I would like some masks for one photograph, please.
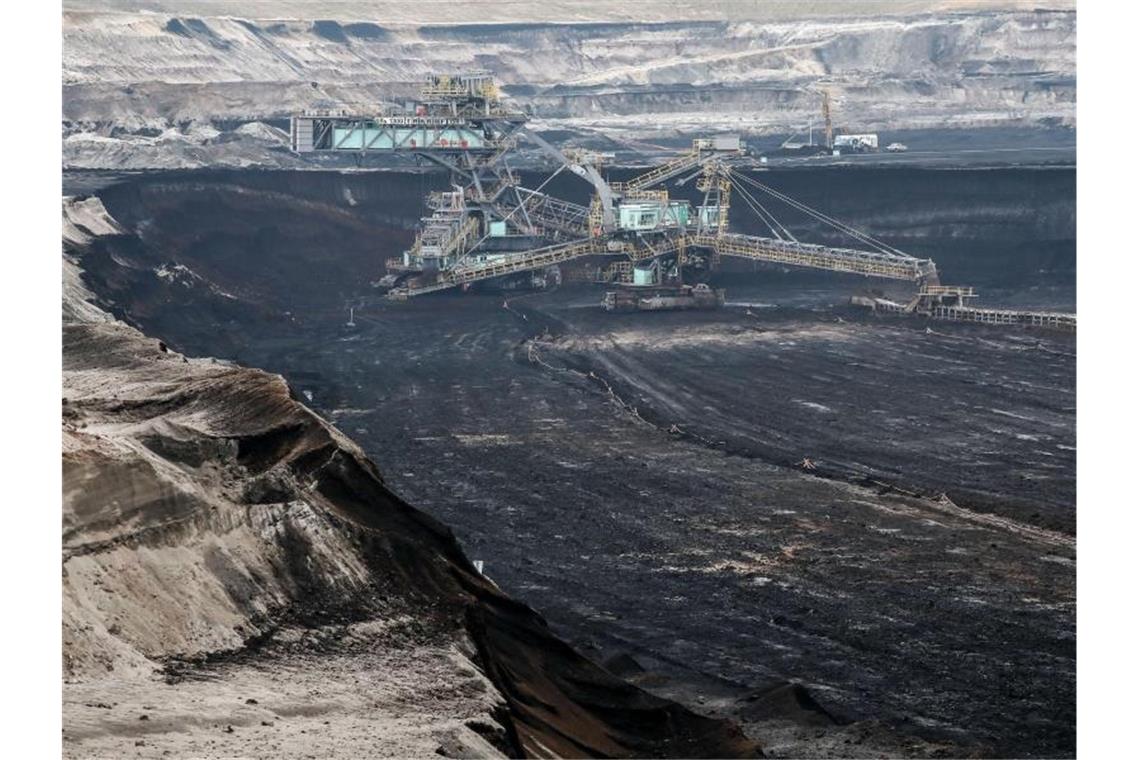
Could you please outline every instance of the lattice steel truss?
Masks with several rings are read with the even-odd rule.
[[[676,157],[623,183],[609,182],[601,175],[602,156],[584,151],[560,151],[526,127],[527,117],[504,102],[490,76],[483,72],[431,76],[422,88],[421,101],[378,114],[308,113],[293,117],[293,148],[299,152],[334,153],[341,152],[406,154],[448,170],[454,191],[432,195],[416,241],[400,258],[388,259],[388,271],[396,280],[390,296],[403,298],[556,265],[584,257],[599,257],[599,271],[628,280],[631,263],[655,260],[670,263],[653,271],[679,270],[684,264],[713,266],[720,257],[729,256],[790,266],[938,285],[934,261],[913,257],[808,208],[734,169],[749,160],[739,140],[733,137],[701,138]],[[549,180],[536,188],[523,188],[508,161],[524,140],[558,163],[554,175],[568,170],[593,186],[589,207],[542,192]],[[867,249],[816,245],[795,240],[752,193],[764,193],[827,222],[851,236]],[[729,211],[735,193],[773,230],[772,238],[730,232]],[[696,206],[671,196],[664,183],[683,184],[693,178],[703,201]]]

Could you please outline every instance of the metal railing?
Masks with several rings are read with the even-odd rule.
[[[440,224],[438,220],[434,220],[435,224],[421,232],[416,238],[410,251],[413,256],[423,255],[425,245],[433,247],[432,255],[443,257],[449,256],[465,246],[478,231],[479,219],[472,215],[468,215],[462,222],[455,226]],[[433,238],[441,236],[442,240],[428,240],[429,236]]]
[[[412,285],[390,291],[389,296],[398,300],[494,277],[537,269],[585,256],[606,253],[607,249],[604,242],[594,239],[584,239],[525,252],[490,261],[476,262],[461,265],[440,274],[437,281],[422,285]]]
[[[683,236],[669,236],[654,244],[643,239],[640,246],[627,243],[623,248],[623,252],[633,261],[647,260],[678,251],[691,241]]]
[[[888,254],[809,244],[783,240],[736,234],[711,235],[698,234],[686,237],[689,245],[709,248],[722,256],[732,256],[787,265],[892,279],[918,281],[935,273],[933,262]]]
[[[701,162],[702,158],[700,151],[695,149],[690,152],[654,168],[621,184],[621,192],[640,191],[669,178],[690,168],[696,167]]]
[[[949,296],[961,298],[968,298],[977,297],[975,290],[972,286],[925,285],[919,290],[919,295],[926,296]]]
[[[630,260],[612,262],[601,271],[601,280],[605,282],[631,282],[633,275],[633,265]]]
[[[965,322],[1002,325],[1023,325],[1045,327],[1075,331],[1077,322],[1076,314],[1067,313],[1026,311],[958,306],[935,306],[931,312],[931,316],[937,319]]]
[[[642,189],[629,188],[626,183],[617,182],[613,182],[609,184],[617,194],[621,195],[623,200],[647,200],[664,203],[669,201],[669,194],[667,190]]]

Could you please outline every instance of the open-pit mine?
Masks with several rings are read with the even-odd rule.
[[[282,18],[242,19],[97,2],[66,4],[63,191],[64,751],[68,757],[1069,757],[1075,752],[1076,460],[1075,162],[1072,153],[1072,12],[1063,7],[946,9],[768,18],[463,24],[359,21],[348,2],[339,21],[307,19],[294,2]],[[806,142],[784,139],[820,114]],[[557,49],[545,67],[522,53]]]

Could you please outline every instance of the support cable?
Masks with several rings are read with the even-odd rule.
[[[737,187],[738,196],[743,199],[745,203],[760,219],[768,228],[772,235],[778,239],[783,239],[783,235],[768,212],[742,187]]]
[[[787,239],[793,242],[798,242],[794,235],[761,203],[744,187],[737,185],[735,189],[745,201],[761,218],[765,222],[776,238],[782,240]]]
[[[783,202],[871,247],[882,253],[913,259],[913,257],[868,234],[816,210],[791,197],[740,173],[729,169],[733,177]]]
[[[733,176],[740,181],[746,183],[787,204],[802,211],[812,217],[849,235],[878,249],[883,247],[868,236],[823,214],[775,190],[734,171]]]
[[[749,178],[741,176],[740,178],[757,188],[820,221],[852,237],[858,241],[875,249],[882,253],[910,257],[885,243],[855,228],[814,209],[776,190]]]

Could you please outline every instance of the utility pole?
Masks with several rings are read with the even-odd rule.
[[[823,95],[822,110],[825,127],[825,141],[827,149],[831,150],[833,147],[833,134],[831,114],[830,94],[828,90],[823,90]]]

